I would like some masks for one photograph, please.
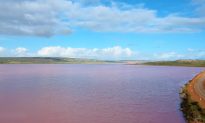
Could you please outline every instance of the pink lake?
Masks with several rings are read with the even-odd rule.
[[[106,65],[0,65],[0,123],[185,123],[182,113],[179,110],[180,101],[178,93],[181,87],[197,73],[205,69],[205,68],[183,67],[142,66],[114,64],[108,64]]]

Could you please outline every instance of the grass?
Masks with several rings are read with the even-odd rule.
[[[146,65],[151,65],[166,66],[183,66],[198,67],[205,67],[205,60],[177,60],[175,61],[163,61],[149,62],[143,63]]]

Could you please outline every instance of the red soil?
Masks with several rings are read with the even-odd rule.
[[[187,87],[187,90],[189,94],[190,95],[192,100],[195,101],[197,101],[202,108],[205,108],[205,100],[201,97],[200,96],[196,91],[194,87],[195,83],[203,76],[205,75],[205,71],[204,71],[200,73],[193,78],[190,82]],[[205,85],[205,81],[204,84],[202,85]]]

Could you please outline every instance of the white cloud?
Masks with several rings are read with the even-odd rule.
[[[116,4],[109,6],[97,5],[99,6],[89,6],[85,7],[80,5],[81,4],[72,3],[74,7],[70,9],[71,12],[67,14],[70,19],[71,26],[74,26],[87,28],[95,31],[122,32],[191,32],[203,30],[201,29],[204,28],[205,22],[205,18],[199,18],[183,17],[171,14],[164,17],[158,17],[157,12],[156,10],[153,10],[142,7],[143,6],[135,7],[129,6],[121,3],[120,5]]]
[[[15,49],[14,52],[15,56],[21,57],[25,56],[23,57],[28,56],[28,49],[27,49],[23,47],[19,47]]]
[[[157,52],[159,53],[151,52],[147,53],[141,52],[134,50],[129,49],[131,48],[124,48],[120,46],[117,46],[105,48],[75,48],[71,47],[51,46],[47,46],[49,47],[44,47],[36,51],[32,52],[30,52],[27,48],[21,47],[20,47],[13,49],[7,49],[3,47],[0,47],[0,56],[3,57],[54,57],[60,57],[81,58],[95,59],[110,60],[167,60],[188,59],[205,59],[205,50],[201,49],[188,48],[186,52],[182,53],[170,51],[171,52]]]
[[[189,57],[191,60],[191,58],[198,59],[205,59],[205,50],[203,49],[197,49],[189,48],[188,50],[189,52],[187,56],[185,57]]]
[[[11,50],[4,47],[1,47],[0,45],[0,57],[7,57],[11,56]],[[13,53],[13,55],[14,55],[14,54]]]
[[[134,53],[135,52],[128,48],[123,48],[119,46],[117,46],[109,48],[101,48],[103,49],[95,48],[91,49],[83,48],[77,48],[65,47],[55,46],[51,46],[49,47],[45,47],[39,50],[38,49],[37,55],[40,56],[58,57],[66,57],[83,58],[89,58],[106,59],[115,59],[130,58],[132,57]]]
[[[186,59],[205,59],[205,50],[194,49],[192,48],[188,48],[186,52],[182,53],[174,52],[166,52],[154,53],[150,60],[171,60]]]
[[[162,60],[171,60],[182,59],[186,57],[184,55],[186,54],[181,54],[174,52],[164,52],[160,53],[154,53],[153,57],[155,58],[153,59]]]
[[[4,51],[4,48],[2,47],[0,47],[0,52]]]
[[[1,47],[0,48],[0,56],[3,56],[5,51],[5,48]]]
[[[88,2],[84,0],[6,0],[0,0],[0,34],[7,35],[21,35],[44,36],[50,36],[58,34],[67,34],[79,27],[82,28],[86,28],[94,31],[115,32],[134,32],[138,33],[157,32],[191,32],[204,30],[205,26],[205,17],[185,17],[177,15],[174,15],[171,13],[163,17],[159,17],[156,10],[146,8],[141,5],[137,6],[137,5],[134,6],[122,3],[111,3],[111,5],[98,4],[84,5],[86,3],[99,3],[99,0],[89,0]]]
[[[69,30],[67,26],[62,20],[61,15],[62,17],[65,10],[66,12],[65,8],[69,8],[69,3],[71,3],[64,0],[7,0],[0,0],[0,34],[7,35],[22,35],[47,36],[51,36],[55,34],[63,34],[69,32]]]

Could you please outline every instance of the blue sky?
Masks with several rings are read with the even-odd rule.
[[[87,58],[119,60],[120,59],[141,60],[164,60],[187,59],[205,59],[205,45],[203,45],[205,37],[205,0],[119,0],[37,0],[7,0],[9,1],[0,0],[0,9],[2,9],[0,13],[0,57],[13,56],[18,57],[23,56],[27,57],[32,56],[66,57]]]

